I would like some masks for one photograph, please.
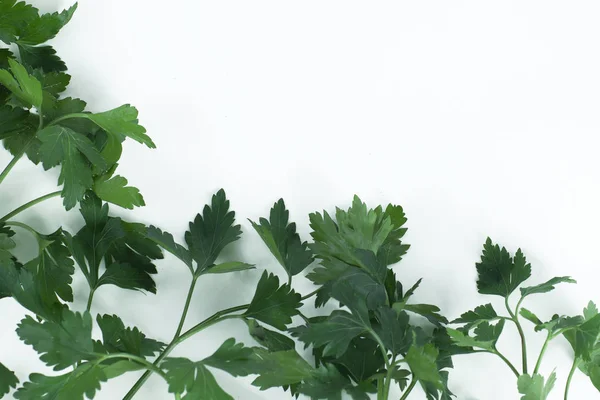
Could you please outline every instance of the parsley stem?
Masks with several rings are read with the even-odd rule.
[[[413,378],[410,384],[405,391],[400,399],[401,400],[405,400],[409,397],[408,396],[416,386],[417,380]]]
[[[236,312],[245,310],[249,307],[249,303],[244,305],[233,307],[217,312],[178,337],[173,339],[171,342],[154,361],[153,365],[157,367],[163,359],[169,355],[172,350],[182,342],[200,331],[209,327],[230,317],[239,319],[240,315],[231,316],[227,315]],[[122,400],[131,400],[133,397],[140,389],[151,375],[152,371],[148,370],[143,374],[125,396]]]
[[[96,288],[91,288],[90,291],[88,298],[86,309],[87,312],[90,312],[93,300],[94,295]]]
[[[60,196],[61,191],[56,191],[37,198],[26,203],[7,214],[4,217],[0,218],[0,222],[6,221],[27,209],[36,205],[48,199],[55,197]]]
[[[390,388],[392,379],[392,375],[394,371],[396,363],[395,357],[394,355],[391,361],[390,366],[387,371],[384,382],[384,387],[382,400],[387,400],[389,396]]]
[[[25,151],[25,147],[22,151],[15,155],[11,161],[6,167],[0,174],[0,183],[3,181],[20,159],[23,155]]]
[[[506,308],[510,315],[511,319],[515,324],[517,328],[521,341],[522,358],[522,362],[523,374],[528,374],[527,357],[527,352],[526,341],[524,333],[521,325],[518,318],[518,314],[516,314],[512,311],[508,302],[508,295],[505,299],[505,304]],[[520,306],[520,301],[519,304]]]
[[[168,383],[168,379],[165,373],[159,368],[145,359],[141,357],[132,354],[124,353],[115,353],[107,355],[101,354],[97,354],[101,358],[95,363],[99,364],[107,360],[112,359],[126,359],[138,363],[142,365],[149,371],[155,372],[160,376]]]
[[[534,369],[533,374],[537,374],[541,365],[542,360],[546,350],[549,343],[552,338],[552,335],[549,331],[546,339],[542,347],[539,355]]]
[[[198,276],[194,275],[189,289],[184,308],[180,321],[173,340],[177,339],[181,333],[187,316],[193,295]]]
[[[494,354],[501,358],[508,366],[516,376],[518,378],[520,375],[518,371],[510,361],[501,353],[496,349],[493,350],[489,352],[492,354]]]
[[[317,289],[302,297],[301,300],[305,300],[317,294],[317,293],[320,289],[321,288]]]
[[[564,396],[564,400],[568,400],[568,393],[569,391],[572,378],[579,364],[580,361],[578,357],[574,358],[572,366],[567,379],[565,389]]]
[[[13,226],[21,228],[31,233],[36,239],[39,243],[39,233],[29,225],[20,222],[14,221],[6,221],[5,224],[7,226]]]

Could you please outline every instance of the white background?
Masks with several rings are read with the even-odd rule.
[[[233,256],[258,265],[259,271],[203,279],[199,284],[189,317],[189,327],[217,310],[249,301],[262,268],[284,275],[245,219],[266,215],[273,202],[283,196],[304,238],[308,239],[308,212],[348,205],[355,192],[371,206],[391,202],[403,205],[409,217],[407,240],[412,250],[395,269],[406,286],[423,276],[424,280],[414,300],[438,304],[450,318],[493,299],[477,294],[475,263],[487,235],[514,251],[520,245],[533,265],[532,285],[558,275],[572,275],[580,284],[562,286],[552,293],[531,298],[525,305],[547,319],[554,313],[576,314],[598,294],[600,203],[598,141],[600,96],[599,3],[591,1],[475,1],[365,2],[343,1],[202,1],[84,0],[70,23],[53,43],[73,74],[71,95],[85,98],[94,112],[109,109],[124,103],[134,104],[159,149],[151,150],[132,142],[127,144],[119,171],[143,192],[148,207],[127,213],[113,208],[119,215],[160,226],[181,239],[188,223],[217,189],[225,188],[246,235],[230,249]],[[149,336],[169,342],[177,324],[189,281],[187,269],[169,257],[159,267],[157,296],[104,287],[97,292],[93,312],[120,314],[127,324],[139,326]],[[484,355],[456,358],[449,385],[460,400],[518,399],[515,378],[499,359]],[[24,313],[11,299],[1,301],[0,355],[24,380],[30,371],[45,372],[32,349],[20,343],[13,329]],[[23,160],[3,186],[2,209],[7,210],[55,188],[57,172],[45,173]],[[224,339],[232,336],[252,344],[242,323],[233,321],[210,329],[181,346],[172,355],[198,359],[213,352]],[[81,223],[76,213],[60,212],[60,200],[56,199],[23,214],[21,219],[49,232],[61,224],[75,230]],[[551,345],[542,371],[546,376],[556,367],[559,381],[550,399],[561,399],[572,352],[560,338]],[[217,379],[237,399],[286,399],[280,390],[262,391],[216,370]],[[107,383],[97,399],[120,399],[138,377],[133,373]],[[573,381],[570,399],[600,398],[587,378],[578,373]],[[136,399],[170,399],[163,381],[153,377]],[[518,365],[518,339],[510,326],[499,346]],[[534,363],[543,338],[525,321],[530,341],[530,364]],[[76,277],[76,309],[83,309],[88,292],[80,276]],[[69,6],[70,1],[36,1],[46,12]],[[295,285],[303,294],[311,291],[311,284],[300,276]],[[11,160],[7,152],[2,152],[0,166]],[[410,399],[423,399],[422,392],[416,390]]]

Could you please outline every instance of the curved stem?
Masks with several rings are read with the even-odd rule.
[[[6,178],[12,169],[17,163],[23,155],[27,146],[25,146],[23,150],[16,155],[15,155],[11,161],[0,174],[0,184]]]
[[[174,336],[174,340],[178,338],[183,328],[191,302],[192,297],[198,277],[194,275],[192,282],[188,291],[188,295],[187,296],[186,301],[178,327]]]
[[[405,400],[409,397],[408,396],[415,387],[417,382],[417,380],[413,378],[410,384],[405,391],[400,399],[401,400]]]
[[[305,300],[317,294],[317,293],[320,289],[321,288],[317,289],[302,297],[301,296],[301,300]]]
[[[61,195],[61,191],[56,191],[37,198],[26,203],[7,214],[4,217],[0,218],[0,222],[5,221],[15,216],[23,211],[40,203],[51,198],[56,197]]]
[[[218,312],[206,319],[177,338],[174,338],[171,342],[156,359],[153,364],[154,366],[158,366],[163,359],[168,356],[175,347],[194,334],[225,319],[227,315],[239,311],[245,310],[249,307],[249,303],[244,305],[232,307]],[[131,400],[144,384],[150,376],[152,372],[149,370],[144,373],[125,396],[122,400]],[[237,315],[234,317],[238,318],[241,316]]]
[[[579,359],[575,358],[568,376],[566,383],[564,395],[564,400],[568,400],[568,394],[570,387],[571,381],[575,371],[579,363]]]
[[[141,357],[126,353],[115,353],[107,355],[101,354],[97,354],[100,358],[96,363],[100,364],[105,361],[111,359],[127,359],[131,361],[134,361],[144,366],[148,370],[156,373],[164,379],[168,384],[168,380],[166,374],[159,368],[145,359]]]
[[[524,333],[521,325],[518,319],[518,314],[516,314],[512,311],[508,302],[508,296],[505,299],[505,304],[506,308],[510,315],[512,320],[515,324],[517,328],[520,338],[521,342],[522,358],[522,362],[523,374],[528,374],[527,358],[527,354],[526,341]],[[520,305],[521,300],[518,304]]]
[[[369,330],[369,332],[373,338],[377,341],[378,345],[379,348],[383,356],[384,361],[387,369],[389,370],[391,368],[391,364],[388,358],[387,354],[387,350],[381,339],[377,333],[372,330]]]
[[[385,378],[384,385],[383,400],[387,400],[389,397],[390,388],[392,379],[392,375],[394,371],[395,365],[395,356],[393,356]]]
[[[73,114],[68,114],[60,117],[52,121],[47,126],[51,126],[56,124],[64,120],[76,118],[84,118],[89,119],[87,114],[83,113],[71,113]]]
[[[502,359],[509,367],[516,376],[518,378],[520,375],[518,371],[510,361],[501,353],[497,350],[492,350],[491,353],[496,355]]]
[[[533,374],[537,374],[541,365],[542,360],[549,343],[552,338],[552,334],[549,331],[546,339],[542,347],[539,355],[534,369]]]

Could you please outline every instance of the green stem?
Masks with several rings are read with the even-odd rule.
[[[305,300],[317,294],[317,293],[320,289],[321,288],[317,289],[302,297],[301,296],[301,300]]]
[[[131,361],[134,361],[142,365],[149,371],[155,372],[164,379],[168,384],[168,379],[165,373],[159,368],[145,359],[141,357],[126,353],[114,353],[109,355],[101,354],[97,355],[101,358],[95,363],[99,364],[107,360],[112,359],[127,359]]]
[[[233,307],[217,312],[192,328],[185,333],[178,337],[173,339],[171,342],[156,359],[153,364],[154,366],[158,366],[162,360],[170,354],[172,350],[182,342],[202,330],[231,317],[239,318],[240,315],[231,316],[227,314],[245,310],[249,307],[249,304]],[[150,376],[152,372],[147,370],[138,380],[122,400],[131,400],[144,384]]]
[[[37,198],[26,203],[7,214],[4,217],[0,218],[0,222],[6,221],[27,209],[36,205],[44,201],[54,197],[60,196],[61,191],[56,191]]]
[[[28,231],[29,232],[39,241],[39,233],[29,225],[20,222],[14,221],[6,221],[4,224],[7,226],[14,226]]]
[[[369,330],[369,332],[373,338],[377,341],[378,345],[379,348],[382,354],[386,367],[389,370],[391,368],[391,364],[388,358],[387,354],[387,350],[381,339],[377,333],[372,330]]]
[[[384,377],[379,377],[377,380],[377,400],[387,400],[384,396],[384,389],[385,391],[384,384]]]
[[[511,317],[511,319],[515,324],[517,328],[521,341],[522,358],[522,362],[523,374],[528,374],[527,358],[527,354],[526,341],[524,333],[521,325],[518,318],[518,314],[513,313],[508,302],[508,296],[505,299],[505,306]],[[520,300],[518,306],[519,306],[521,302]]]
[[[492,351],[489,352],[492,354],[494,354],[501,358],[509,367],[516,376],[518,378],[520,375],[518,371],[510,361],[501,353],[496,349]]]
[[[577,368],[580,361],[579,358],[575,358],[568,376],[565,388],[564,396],[564,400],[568,400],[568,394],[570,387],[571,381],[575,371]]]
[[[394,371],[395,367],[395,356],[394,356],[391,361],[390,366],[387,371],[387,372],[384,383],[384,395],[383,399],[386,400],[389,398],[389,395],[392,378],[392,375]]]
[[[549,343],[552,338],[552,334],[549,331],[546,339],[542,347],[539,355],[534,369],[533,374],[537,374],[541,365],[542,360]]]
[[[192,282],[188,291],[188,295],[187,296],[185,305],[182,313],[178,327],[174,336],[174,340],[178,338],[182,331],[184,326],[187,315],[191,302],[192,297],[198,277],[194,275]]]
[[[0,184],[5,179],[12,169],[17,163],[23,155],[25,152],[27,146],[25,146],[22,151],[15,155],[11,161],[6,167],[0,174]]]
[[[51,126],[56,124],[64,120],[76,118],[82,118],[89,119],[88,115],[84,113],[71,113],[73,114],[68,114],[60,117],[52,121],[47,126]]]
[[[405,400],[409,397],[408,396],[415,387],[417,383],[417,380],[413,378],[410,384],[405,391],[400,399],[401,400]]]
[[[93,300],[94,295],[96,288],[91,288],[90,291],[88,298],[86,309],[87,312],[90,312]]]

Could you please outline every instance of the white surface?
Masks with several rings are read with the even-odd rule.
[[[520,245],[533,264],[532,284],[566,273],[579,280],[579,285],[565,285],[550,294],[533,297],[525,304],[547,319],[554,312],[575,314],[597,296],[600,207],[598,142],[600,97],[600,56],[597,50],[599,3],[591,1],[418,2],[288,1],[201,1],[83,0],[73,20],[54,43],[74,77],[70,94],[86,99],[93,110],[104,110],[129,102],[140,109],[140,118],[159,147],[153,151],[131,142],[127,145],[120,171],[143,192],[148,206],[125,215],[160,226],[181,238],[187,224],[216,190],[224,186],[246,234],[233,251],[261,268],[282,273],[245,220],[265,215],[273,202],[283,196],[306,239],[308,231],[307,213],[349,204],[355,192],[371,205],[392,202],[404,205],[409,218],[407,240],[413,248],[396,270],[406,285],[425,277],[416,300],[440,305],[449,317],[495,299],[476,294],[474,265],[487,235],[514,251]],[[97,293],[93,312],[115,312],[151,336],[167,342],[173,334],[188,285],[186,269],[169,258],[160,264],[157,297],[105,287]],[[501,400],[517,398],[515,379],[496,357],[472,357],[456,358],[450,386],[460,400]],[[248,301],[259,271],[205,279],[199,284],[190,315],[190,324],[224,307]],[[9,299],[0,302],[4,325],[0,333],[1,358],[24,378],[30,371],[43,371],[32,349],[19,343],[12,329],[23,314]],[[54,187],[54,178],[23,162],[8,182],[16,191],[1,207],[11,208]],[[182,346],[173,354],[197,357],[211,353],[226,337],[248,339],[243,325],[233,322],[215,327]],[[547,375],[557,366],[558,383],[550,399],[561,399],[570,358],[568,347],[558,339],[552,346],[541,372]],[[219,382],[237,399],[284,399],[280,390],[261,392],[242,381],[216,371]],[[56,214],[56,224],[38,221],[43,210],[59,210],[58,199],[23,215],[24,219],[50,231],[62,222],[73,229],[80,223],[74,215]],[[97,399],[120,399],[138,376],[131,374],[106,384]],[[570,399],[586,399],[599,397],[586,377],[578,373],[573,382]],[[153,378],[136,399],[169,399],[164,383]],[[499,345],[516,364],[518,359],[516,334],[512,332]],[[543,337],[531,334],[530,364],[534,362]],[[79,277],[76,308],[82,309],[87,292]],[[43,1],[48,12],[71,4],[67,1]],[[310,283],[300,277],[296,286],[303,292],[310,290]],[[10,160],[5,152],[0,154],[1,166]],[[417,390],[409,399],[424,398]]]

